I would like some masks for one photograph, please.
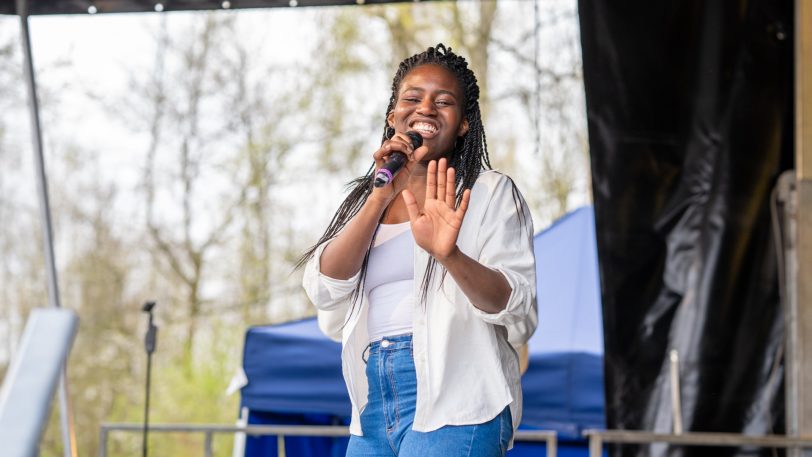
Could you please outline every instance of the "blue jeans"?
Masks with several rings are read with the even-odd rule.
[[[347,451],[348,457],[495,457],[504,457],[513,431],[509,406],[493,419],[481,424],[457,426],[446,426],[430,432],[417,432],[412,430],[416,402],[417,384],[412,351],[412,335],[401,335],[384,339],[369,346],[367,353],[368,402],[360,417],[363,436],[351,436]]]

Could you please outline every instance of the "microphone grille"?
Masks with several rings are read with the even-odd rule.
[[[410,138],[413,148],[416,149],[423,145],[423,139],[422,137],[418,132],[414,131],[407,131],[405,134]]]

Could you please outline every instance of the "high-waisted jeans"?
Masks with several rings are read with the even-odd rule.
[[[347,457],[499,457],[504,456],[513,431],[510,411],[508,407],[490,421],[480,424],[456,426],[445,426],[430,432],[417,432],[412,430],[416,402],[417,384],[412,349],[412,335],[402,335],[383,339],[370,345],[364,356],[367,360],[368,402],[360,417],[363,436],[351,436],[347,452]]]

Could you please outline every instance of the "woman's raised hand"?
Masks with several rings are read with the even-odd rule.
[[[470,189],[465,190],[459,207],[456,209],[455,178],[455,170],[447,167],[447,160],[443,158],[437,162],[433,160],[429,162],[427,173],[425,202],[421,213],[414,195],[407,189],[402,192],[410,220],[413,235],[416,243],[431,255],[441,262],[454,253],[457,248],[457,239],[470,198]]]

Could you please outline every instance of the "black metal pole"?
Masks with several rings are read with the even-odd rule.
[[[149,314],[149,319],[147,331],[145,337],[145,349],[147,353],[147,365],[145,389],[145,404],[144,415],[142,451],[143,457],[147,457],[148,453],[148,437],[149,415],[150,390],[151,382],[151,368],[152,354],[155,350],[156,344],[157,328],[153,322],[153,309],[156,303],[153,301],[148,301],[143,306],[141,310]]]

